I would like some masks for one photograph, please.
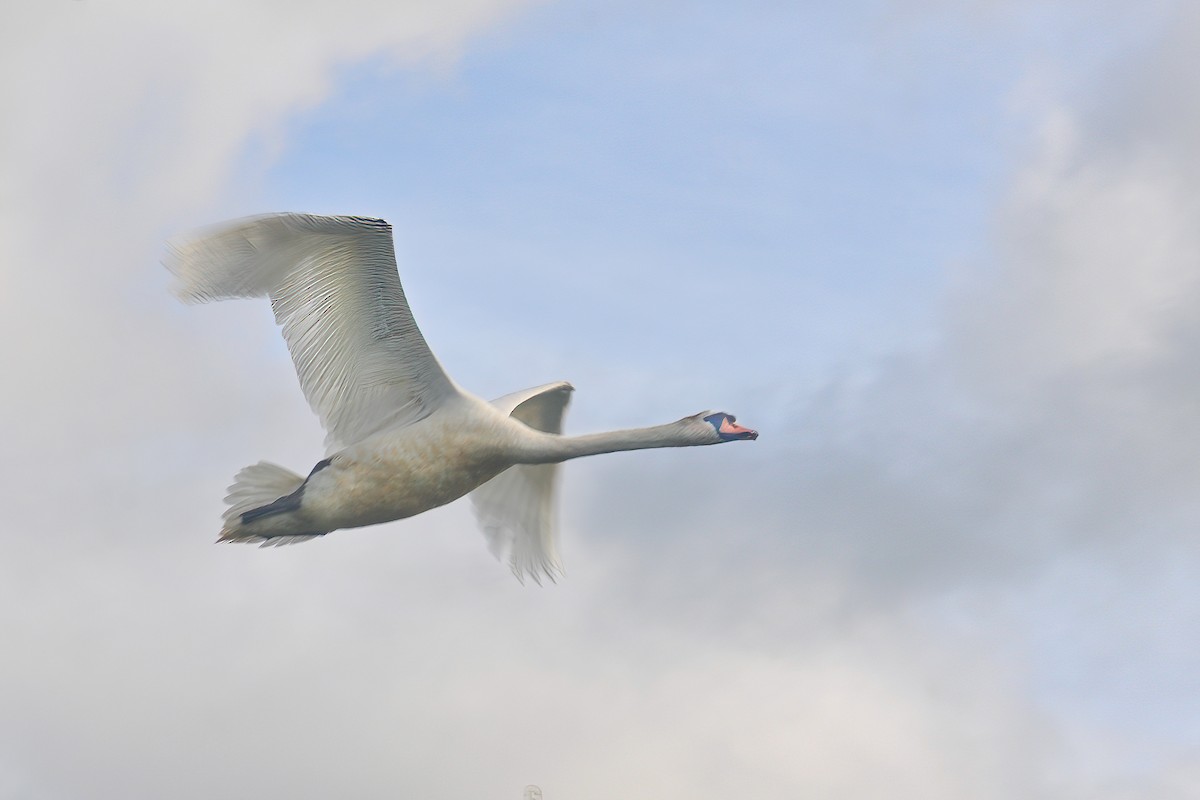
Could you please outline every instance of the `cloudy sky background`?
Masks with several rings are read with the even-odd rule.
[[[1200,6],[1191,2],[868,2],[852,4],[515,2],[64,2],[9,3],[0,14],[0,326],[4,368],[0,611],[0,798],[347,797],[519,798],[525,783],[540,783],[547,798],[1186,798],[1200,795],[1200,284]],[[522,587],[487,552],[462,502],[412,520],[276,551],[213,545],[225,486],[238,467],[265,458],[302,470],[321,456],[322,433],[304,401],[265,302],[180,306],[158,261],[166,236],[217,220],[271,209],[384,216],[394,224],[404,285],[427,337],[455,379],[486,397],[564,377],[577,385],[569,431],[661,422],[708,407],[726,408],[763,432],[755,445],[608,456],[567,466],[562,509],[567,577],[555,587]]]

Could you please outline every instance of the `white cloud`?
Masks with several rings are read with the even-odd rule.
[[[978,363],[994,374],[975,376],[987,384],[1029,385],[1099,365],[1148,361],[1171,347],[1178,320],[1187,320],[1197,285],[1194,267],[1200,257],[1200,246],[1191,223],[1197,210],[1196,184],[1181,168],[1179,155],[1161,149],[1108,151],[1080,138],[1079,121],[1067,110],[1053,112],[1044,127],[1040,158],[1023,170],[998,223],[997,277],[964,307],[972,318],[961,320],[965,368]]]

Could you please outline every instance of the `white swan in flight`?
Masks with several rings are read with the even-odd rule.
[[[417,327],[400,284],[389,225],[378,219],[281,214],[238,219],[193,237],[172,241],[164,263],[178,279],[174,290],[186,303],[267,295],[293,359],[304,394],[327,431],[327,455],[305,477],[264,461],[239,471],[230,490],[219,541],[289,544],[336,531],[410,517],[470,493],[493,553],[508,560],[518,579],[561,575],[553,504],[556,464],[577,457],[624,450],[705,445],[758,438],[755,431],[738,425],[730,413],[706,411],[664,425],[580,436],[562,436],[562,421],[573,386],[561,381],[513,393],[489,403],[461,389],[444,372]]]

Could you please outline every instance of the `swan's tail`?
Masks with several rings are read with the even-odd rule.
[[[239,471],[225,499],[228,507],[223,515],[224,525],[218,541],[223,542],[261,543],[264,547],[299,543],[317,537],[321,533],[291,532],[292,526],[285,515],[299,509],[305,478],[279,466],[266,462],[260,462]]]

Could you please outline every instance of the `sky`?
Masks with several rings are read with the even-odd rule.
[[[919,0],[800,4],[487,0],[155,3],[138,0],[48,0],[0,9],[0,336],[5,459],[0,460],[0,800],[211,797],[518,798],[534,783],[548,800],[602,798],[1191,798],[1200,795],[1200,270],[1200,4]],[[566,576],[553,586],[522,586],[488,552],[464,501],[415,518],[277,550],[214,545],[225,487],[238,468],[265,458],[302,472],[323,455],[323,434],[302,395],[265,301],[182,306],[159,262],[168,236],[243,214],[282,210],[384,217],[393,224],[401,276],[419,325],[450,375],[485,398],[563,378],[576,386],[567,432],[652,424],[719,407],[762,432],[754,445],[614,454],[565,466],[560,511]]]

